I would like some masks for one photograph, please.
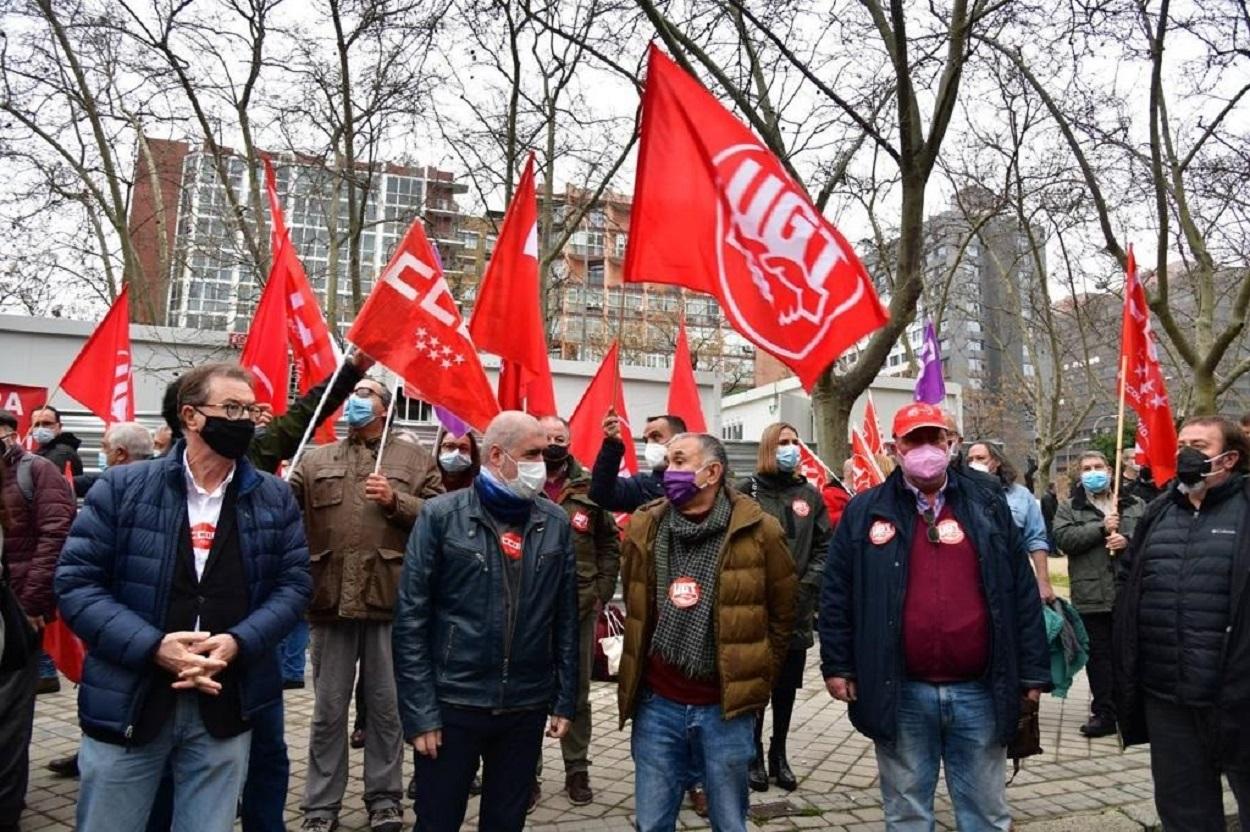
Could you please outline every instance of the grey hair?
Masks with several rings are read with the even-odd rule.
[[[1105,454],[1097,450],[1091,449],[1081,453],[1077,460],[1078,466],[1083,463],[1086,459],[1095,458],[1099,459],[1104,465],[1111,466]]]
[[[673,438],[672,443],[678,440],[695,439],[699,445],[700,461],[704,463],[714,461],[720,463],[724,472],[723,477],[728,478],[730,470],[729,459],[725,448],[721,440],[711,434],[688,432],[679,434]]]
[[[389,410],[393,396],[393,389],[381,379],[367,375],[360,380],[365,381],[370,381],[376,383],[381,389],[379,396],[384,408]]]
[[[482,446],[484,453],[489,453],[489,447],[497,446],[509,453],[520,445],[525,438],[534,434],[541,433],[545,434],[538,420],[531,415],[520,411],[502,411],[489,424],[483,437]]]
[[[141,460],[150,459],[154,452],[152,436],[148,429],[136,422],[120,422],[112,424],[105,432],[104,437],[112,447],[125,449],[129,457],[133,460]]]

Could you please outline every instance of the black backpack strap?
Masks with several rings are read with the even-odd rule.
[[[29,504],[33,503],[35,495],[35,486],[32,470],[34,463],[34,457],[28,453],[21,455],[17,466],[16,477],[19,489],[25,501]]]

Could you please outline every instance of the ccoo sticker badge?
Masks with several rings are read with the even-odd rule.
[[[869,534],[870,541],[875,545],[883,545],[893,539],[896,533],[895,526],[891,522],[884,520],[879,520],[874,522],[870,529]]]
[[[519,533],[513,532],[505,532],[500,539],[503,552],[510,560],[519,560],[522,556],[522,539]]]
[[[590,523],[588,514],[584,511],[578,510],[573,516],[571,520],[571,525],[574,530],[584,533],[589,530]]]

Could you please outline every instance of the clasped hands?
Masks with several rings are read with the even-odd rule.
[[[227,633],[212,634],[205,632],[179,631],[165,635],[159,646],[154,659],[158,665],[176,677],[172,687],[178,690],[196,690],[209,695],[217,695],[221,690],[221,683],[213,678],[237,656],[239,649],[236,639]]]

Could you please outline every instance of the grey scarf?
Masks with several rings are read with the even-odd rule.
[[[717,587],[719,555],[731,515],[731,504],[723,489],[718,495],[709,516],[701,523],[692,522],[671,507],[659,521],[655,546],[657,624],[651,647],[652,653],[690,678],[704,680],[713,678],[716,670],[716,650],[713,625],[714,601]],[[677,577],[693,578],[700,586],[700,600],[695,606],[679,608],[669,598],[670,583]]]

